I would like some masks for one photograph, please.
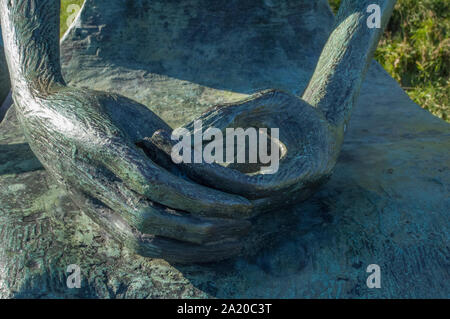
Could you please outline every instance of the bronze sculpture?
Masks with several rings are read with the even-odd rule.
[[[137,145],[155,152],[167,152],[161,145],[169,143],[159,131],[170,132],[171,128],[153,113],[137,103],[117,95],[71,88],[66,86],[60,71],[57,33],[59,12],[58,1],[1,1],[2,24],[16,107],[27,137],[34,152],[54,178],[64,185],[79,205],[90,211],[92,216],[119,238],[145,255],[158,256],[177,261],[207,261],[230,257],[239,251],[239,238],[252,224],[247,220],[261,212],[278,207],[289,199],[288,204],[307,198],[330,174],[338,156],[343,139],[344,129],[382,29],[368,29],[365,24],[366,8],[370,1],[344,1],[339,14],[337,26],[322,54],[317,70],[301,100],[285,93],[273,91],[256,95],[248,101],[231,106],[217,108],[201,116],[204,121],[222,129],[237,124],[252,125],[250,118],[271,127],[279,126],[288,119],[294,123],[289,129],[297,133],[286,139],[288,155],[281,165],[281,174],[253,177],[214,165],[184,167],[180,169],[199,184],[172,174],[146,157]],[[379,1],[383,14],[383,26],[387,21],[395,1]],[[300,139],[312,151],[303,159],[296,148]],[[252,111],[262,106],[266,107],[259,118],[250,117]],[[31,12],[37,17],[33,22],[24,18]],[[113,209],[114,213],[104,211],[103,205]],[[171,238],[187,242],[182,244],[165,238]],[[344,72],[350,63],[353,67],[351,72]],[[280,113],[286,117],[275,121]]]
[[[202,298],[207,297],[230,298],[444,298],[449,295],[448,276],[448,210],[450,126],[413,103],[397,83],[373,60],[352,115],[339,159],[330,180],[306,201],[253,218],[250,232],[241,241],[250,248],[244,255],[217,263],[185,265],[140,256],[112,237],[106,226],[94,223],[50,177],[28,147],[14,109],[10,108],[0,128],[0,297],[5,298]],[[278,88],[299,96],[306,89],[322,49],[333,27],[335,18],[325,0],[293,0],[221,1],[199,0],[168,1],[164,0],[86,0],[85,5],[61,44],[62,67],[65,80],[72,86],[122,94],[146,105],[174,128],[191,121],[216,104],[232,103],[262,89]],[[366,289],[366,267],[373,263],[379,264],[382,272],[382,289]],[[81,270],[81,289],[69,289],[66,284],[69,264],[77,264]],[[187,263],[195,247],[182,256]],[[107,212],[104,207],[91,213]]]
[[[10,86],[9,73],[7,69],[7,65],[4,53],[2,40],[1,33],[1,29],[0,32],[0,123],[3,118],[4,114],[5,111],[6,113],[6,105],[3,105],[4,102],[8,95],[10,90]]]

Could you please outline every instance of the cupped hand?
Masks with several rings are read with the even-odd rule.
[[[272,149],[279,147],[279,163],[275,170],[268,172],[265,168],[268,164],[261,164],[249,172],[247,164],[235,164],[231,167],[212,163],[181,163],[177,165],[182,172],[197,182],[230,193],[241,195],[251,200],[255,211],[259,212],[271,210],[303,200],[309,197],[317,187],[327,180],[336,162],[339,148],[335,145],[340,141],[333,126],[329,124],[320,110],[313,107],[298,97],[276,90],[270,90],[256,94],[241,102],[214,107],[200,116],[196,121],[200,120],[204,128],[218,128],[225,137],[227,128],[241,128],[245,130],[249,128],[264,129],[269,133],[273,129],[277,129],[279,133],[278,139],[268,134],[267,144],[272,144]],[[158,149],[162,152],[152,151],[156,154],[165,153],[167,159],[174,144],[167,132],[157,131],[153,136],[143,142],[147,149]],[[194,121],[183,127],[193,134],[195,126]],[[173,164],[168,160],[158,162],[169,170]]]
[[[100,203],[111,209],[126,224],[142,236],[155,235],[197,245],[202,244],[209,244],[211,249],[220,250],[220,243],[224,242],[222,249],[247,232],[250,224],[246,219],[253,215],[251,202],[243,197],[202,186],[187,179],[173,174],[152,161],[135,143],[147,136],[152,136],[156,130],[171,130],[168,126],[152,112],[143,106],[122,96],[88,90],[65,87],[57,87],[44,96],[37,94],[18,114],[25,130],[26,136],[33,151],[48,171],[72,193],[85,196],[95,203]]]

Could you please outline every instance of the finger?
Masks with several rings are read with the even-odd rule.
[[[119,127],[122,132],[125,132],[132,141],[139,140],[146,136],[152,136],[153,133],[159,129],[170,130],[170,128],[160,117],[145,106],[137,102],[116,94],[106,93],[102,93],[105,97],[104,102],[105,110],[114,124]]]
[[[153,201],[174,209],[183,210],[191,213],[197,216],[227,218],[233,218],[244,219],[252,217],[252,207],[250,201],[241,196],[229,194],[200,185],[178,176],[157,165],[146,156],[143,151],[139,149],[134,145],[129,145],[120,140],[111,142],[97,150],[99,158],[102,164],[119,177],[129,188]]]
[[[118,213],[128,224],[141,233],[157,235],[198,244],[219,241],[239,237],[246,233],[250,226],[250,222],[243,220],[238,220],[196,217],[180,211],[175,211],[154,203],[149,202],[129,189],[120,181],[111,177],[112,175],[103,168],[82,162],[78,162],[76,167],[68,171],[76,171],[76,175],[70,175],[76,177],[76,181],[69,177],[68,182],[76,182],[84,193],[97,199]]]
[[[185,264],[192,263],[205,263],[216,262],[238,256],[242,252],[245,242],[241,240],[224,241],[212,243],[207,245],[199,245],[181,242],[177,242],[172,240],[154,236],[150,237],[140,237],[136,244],[136,252],[142,256],[162,258],[170,262]]]
[[[212,218],[206,218],[191,216],[184,212],[172,210],[155,203],[143,199],[132,191],[128,189],[122,184],[115,185],[120,191],[121,195],[129,199],[128,204],[120,208],[123,213],[124,218],[139,231],[146,234],[151,234],[193,243],[201,244],[236,238],[241,236],[249,230],[250,222],[246,220],[234,219]],[[108,198],[104,198],[103,201],[109,201],[111,206],[119,207],[123,202],[113,202]]]
[[[262,185],[259,183],[261,179],[253,179],[237,170],[222,166],[216,163],[186,163],[182,162],[178,164],[174,163],[171,158],[171,154],[174,143],[171,139],[168,131],[158,130],[149,138],[147,137],[137,143],[155,163],[174,173],[179,175],[184,174],[194,181],[203,185],[225,192],[238,195],[245,194],[246,198],[253,199],[261,197],[259,193],[262,189]]]
[[[243,196],[250,200],[261,202],[273,202],[275,196],[281,203],[286,199],[294,197],[315,185],[316,180],[329,173],[333,162],[329,154],[329,131],[324,125],[322,114],[294,96],[276,91],[269,91],[254,96],[241,103],[214,108],[202,115],[199,119],[205,127],[213,127],[223,132],[228,128],[242,127],[249,128],[278,128],[284,126],[280,136],[264,135],[259,134],[259,138],[267,138],[272,150],[278,148],[279,152],[271,154],[270,168],[277,167],[272,173],[262,170],[263,164],[259,162],[250,175],[230,165],[226,167],[215,163],[197,163],[193,164],[185,161],[175,165],[171,159],[171,153],[176,143],[172,141],[169,132],[161,130],[155,132],[151,137],[145,138],[138,144],[145,150],[149,150],[148,155],[157,154],[153,161],[171,170],[178,170],[178,174],[184,174],[193,180],[203,185],[225,192]],[[195,134],[195,121],[184,127],[190,132]],[[256,146],[260,154],[259,142]],[[253,205],[253,211],[258,210]]]
[[[80,193],[73,190],[71,196],[78,206],[82,207],[85,212],[93,219],[115,239],[124,244],[135,253],[147,257],[158,258],[162,258],[170,262],[181,263],[203,263],[220,261],[240,254],[244,245],[244,241],[240,240],[227,240],[215,242],[205,245],[191,243],[150,235],[143,234],[132,227],[118,214],[107,207]]]

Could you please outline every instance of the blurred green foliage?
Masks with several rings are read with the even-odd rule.
[[[61,0],[61,13],[60,18],[61,16],[60,31],[60,36],[62,37],[67,30],[73,20],[78,12],[79,8],[80,10],[84,1],[85,0]]]
[[[375,57],[383,66],[400,84],[414,101],[437,116],[450,122],[450,81],[449,77],[450,63],[450,21],[449,17],[450,11],[450,0],[398,0],[392,17],[377,50]],[[330,0],[330,4],[334,12],[338,10],[340,0]]]
[[[450,11],[450,0],[398,0],[392,17],[376,53],[375,58],[400,84],[414,101],[437,116],[450,122],[450,82],[449,78],[450,62],[450,21],[449,17]],[[81,7],[83,0],[61,0],[61,36],[68,29],[67,19],[73,18],[76,7],[70,5],[77,5]],[[338,11],[340,0],[329,0],[330,4],[334,11]]]

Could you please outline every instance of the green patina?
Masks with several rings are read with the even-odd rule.
[[[253,230],[245,239],[254,248],[251,254],[220,263],[183,266],[140,256],[117,241],[105,227],[101,227],[79,210],[64,191],[58,190],[46,170],[25,171],[13,166],[10,171],[0,175],[0,185],[26,185],[13,192],[0,192],[1,246],[0,259],[8,273],[0,273],[0,294],[6,297],[98,297],[107,298],[208,297],[445,297],[449,295],[447,280],[448,206],[449,164],[449,126],[419,109],[378,65],[370,66],[358,105],[353,114],[339,160],[330,181],[306,202],[263,215],[254,221]],[[93,14],[103,26],[116,20],[122,9],[120,2],[95,0],[97,5],[87,9],[62,43],[63,70],[72,85],[119,93],[133,98],[149,107],[165,119],[174,110],[178,117],[173,125],[186,123],[217,102],[215,92],[236,92],[219,96],[225,100],[238,94],[248,95],[257,89],[277,87],[298,95],[306,88],[322,47],[330,32],[333,19],[324,1],[315,6],[303,2],[298,17],[308,16],[315,24],[303,27],[309,30],[318,25],[312,38],[300,30],[300,39],[283,38],[286,55],[267,60],[255,52],[248,53],[255,58],[253,63],[234,64],[237,57],[217,43],[220,59],[213,59],[232,71],[241,68],[246,82],[234,77],[234,72],[224,73],[218,68],[210,73],[223,75],[223,82],[210,76],[208,68],[202,70],[204,78],[182,73],[179,64],[170,57],[156,62],[136,61],[126,36],[120,33],[120,24],[108,35],[125,37],[105,42],[90,23]],[[0,126],[0,145],[11,147],[7,160],[20,162],[31,153],[18,146],[24,139],[12,108]],[[365,266],[375,262],[388,271],[383,272],[383,289],[374,291],[365,287]],[[82,290],[70,290],[65,286],[66,266],[77,263],[82,269]],[[217,36],[215,27],[223,27],[216,21],[205,20],[212,40]],[[152,35],[145,32],[136,36],[151,47],[159,41],[159,32],[152,41],[143,41]],[[255,28],[245,33],[238,29],[238,38],[255,38]],[[187,0],[188,9],[195,9],[201,17],[204,7]],[[203,63],[210,67],[207,58],[194,63],[179,56],[182,61],[198,67]],[[242,47],[245,42],[231,36],[224,38]],[[161,12],[155,15],[136,17],[157,22]],[[298,21],[283,20],[287,32]],[[287,0],[278,12],[292,12]],[[245,46],[235,50],[246,60]],[[277,72],[276,64],[282,61],[288,65]],[[190,52],[181,40],[177,42],[186,54]],[[206,104],[195,104],[204,97],[210,98]],[[264,243],[264,249],[256,253],[259,244]],[[183,110],[185,100],[192,109]],[[178,34],[188,37],[189,33],[184,30]],[[153,1],[155,8],[166,8]],[[256,39],[252,46],[263,46]],[[122,44],[113,52],[114,43]],[[145,45],[138,50],[149,51]],[[158,110],[168,112],[163,117]],[[297,54],[299,60],[289,59]],[[260,57],[266,66],[257,62]],[[72,147],[67,152],[72,158]]]

